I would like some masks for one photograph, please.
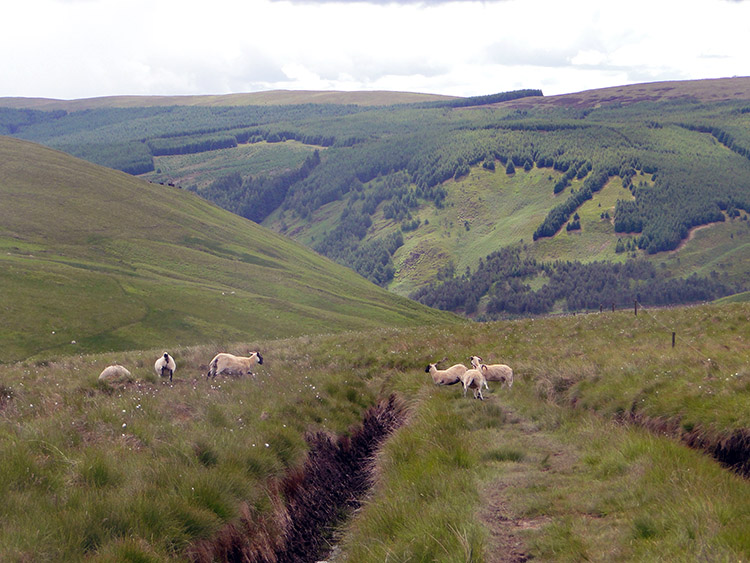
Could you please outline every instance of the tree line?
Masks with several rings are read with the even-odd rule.
[[[707,277],[692,275],[686,278],[670,278],[650,262],[640,259],[629,260],[623,263],[600,262],[584,263],[576,261],[538,262],[529,256],[527,247],[516,245],[493,253],[481,260],[476,270],[431,283],[414,292],[410,297],[424,304],[441,309],[469,315],[480,313],[488,318],[512,315],[546,314],[552,312],[558,304],[564,303],[564,310],[570,312],[616,307],[630,306],[636,300],[645,305],[685,304],[706,301],[747,289],[722,282],[717,274]],[[539,289],[532,289],[531,282],[537,278],[545,281]]]

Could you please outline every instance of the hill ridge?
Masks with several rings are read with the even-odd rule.
[[[376,90],[372,91],[308,90],[270,90],[257,92],[210,95],[118,95],[66,100],[50,98],[0,97],[0,107],[22,109],[80,111],[85,109],[174,106],[198,106],[211,107],[257,105],[282,105],[315,103],[332,104],[351,104],[369,106],[375,106],[457,99],[459,97],[435,94]]]

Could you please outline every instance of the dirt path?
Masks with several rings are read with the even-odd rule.
[[[503,404],[502,408],[506,416],[503,426],[496,431],[493,441],[500,446],[501,451],[521,453],[522,458],[515,461],[504,461],[499,463],[498,475],[486,482],[480,490],[483,502],[479,517],[488,529],[487,549],[484,555],[486,563],[517,563],[532,559],[526,541],[527,531],[537,529],[549,523],[552,519],[547,515],[528,516],[529,509],[518,501],[517,489],[552,483],[573,471],[578,457],[569,447],[561,443],[529,420],[522,417],[508,405]]]

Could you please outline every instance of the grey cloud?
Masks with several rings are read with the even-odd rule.
[[[576,54],[573,52],[555,51],[549,50],[518,42],[502,41],[489,46],[486,53],[490,62],[507,66],[528,66],[559,67],[568,66],[570,63],[570,58]]]

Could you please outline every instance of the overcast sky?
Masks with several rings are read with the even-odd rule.
[[[391,90],[467,96],[488,94],[524,88],[538,88],[551,95],[633,83],[750,75],[750,1],[712,0],[634,0],[615,2],[604,0],[489,0],[481,1],[391,0],[10,0],[3,10],[3,24],[0,37],[0,95],[69,99],[115,95],[182,95],[251,92],[275,89],[335,90]]]

